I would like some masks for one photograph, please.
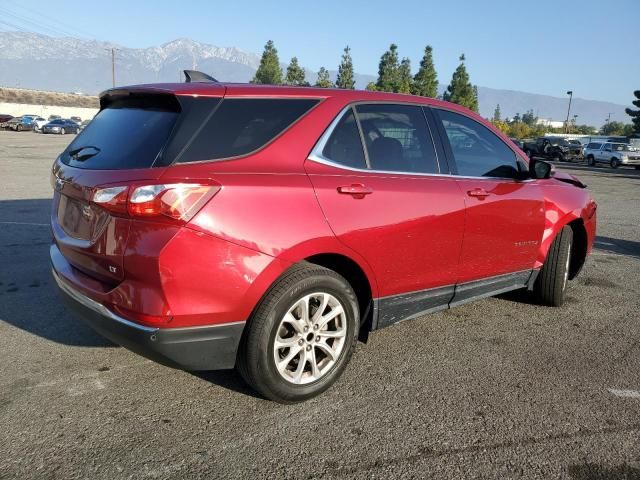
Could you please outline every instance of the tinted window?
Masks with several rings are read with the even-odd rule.
[[[288,127],[319,101],[313,99],[224,99],[203,128],[178,161],[185,162],[220,159],[244,155],[261,148]]]
[[[587,147],[589,149],[599,149],[601,145],[601,143],[597,143],[593,142],[595,143],[589,143]]]
[[[391,171],[425,173],[439,173],[434,147],[422,109],[416,106],[384,104],[372,104],[370,105],[357,105],[356,110],[364,136],[371,169],[385,171]]]
[[[459,175],[514,178],[519,173],[514,152],[496,135],[483,125],[463,115],[439,109],[438,113],[441,119],[448,138],[457,167]]]
[[[331,134],[322,152],[322,156],[328,159],[346,166],[354,168],[366,168],[365,159],[358,127],[352,109],[350,109],[340,120]]]
[[[62,157],[63,162],[76,167],[94,169],[127,169],[151,167],[168,139],[179,114],[179,106],[174,98],[172,103],[151,99],[135,99],[131,98],[115,102],[100,111],[91,122],[66,149]],[[98,153],[81,161],[73,159],[70,154],[84,147],[91,147],[98,149]],[[51,123],[64,124],[63,120],[57,120]]]

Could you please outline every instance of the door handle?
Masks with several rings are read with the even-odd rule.
[[[354,198],[364,198],[365,195],[368,195],[373,193],[372,189],[362,184],[353,184],[351,185],[343,186],[339,186],[337,189],[338,193],[342,194],[346,194],[354,196]]]
[[[468,191],[467,194],[472,197],[475,197],[483,199],[490,195],[492,195],[491,194],[482,188],[475,188],[473,189]]]

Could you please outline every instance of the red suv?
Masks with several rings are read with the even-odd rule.
[[[51,222],[54,238],[50,253],[54,276],[69,306],[107,338],[153,359],[189,370],[237,368],[248,383],[266,397],[281,402],[301,401],[324,391],[339,377],[351,356],[356,340],[381,327],[510,290],[529,288],[542,304],[560,306],[569,280],[577,275],[592,247],[596,225],[596,205],[579,179],[554,171],[546,162],[531,160],[506,137],[473,112],[456,105],[422,97],[364,91],[192,82],[115,88],[102,94],[100,113],[55,161],[51,180],[55,190]]]

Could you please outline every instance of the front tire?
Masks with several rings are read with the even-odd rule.
[[[614,158],[613,157],[610,161],[610,165],[612,169],[616,169],[618,168],[620,163],[618,159]]]
[[[357,298],[351,286],[343,277],[332,270],[305,262],[289,270],[268,292],[249,321],[238,352],[237,367],[244,380],[266,398],[282,403],[293,403],[306,400],[318,395],[330,387],[342,374],[354,350],[359,322],[359,314]]]
[[[534,287],[534,294],[539,303],[549,306],[554,306],[559,307],[564,303],[569,273],[573,234],[571,227],[565,226],[555,238],[550,248],[542,268],[536,280]]]

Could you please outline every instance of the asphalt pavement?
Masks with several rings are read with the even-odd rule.
[[[569,164],[556,166],[576,174],[588,184],[600,206],[597,245],[579,278],[570,283],[567,303],[559,309],[536,306],[518,293],[492,298],[392,326],[371,335],[368,344],[360,344],[342,379],[324,395],[299,405],[285,406],[257,398],[233,371],[193,374],[164,367],[109,343],[70,315],[60,303],[49,270],[48,254],[51,163],[72,137],[0,131],[0,478],[82,478],[101,479],[142,478],[560,478],[579,480],[640,479],[640,171]]]

